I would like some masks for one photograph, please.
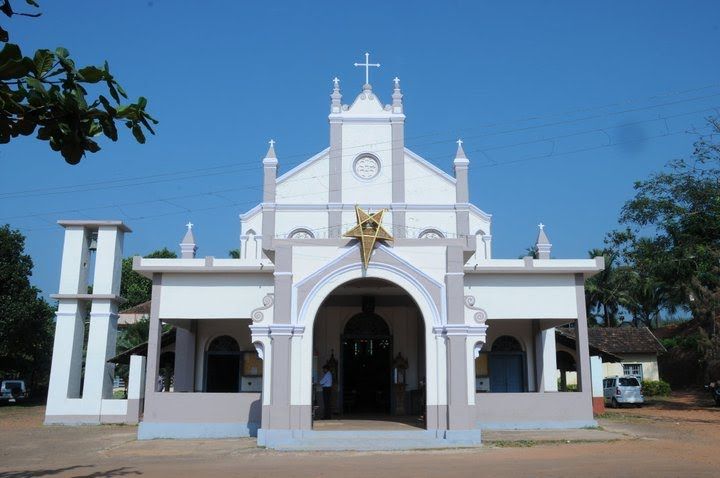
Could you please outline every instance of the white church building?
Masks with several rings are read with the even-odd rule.
[[[131,230],[120,221],[58,221],[65,230],[55,341],[46,417],[47,424],[139,423],[139,439],[257,436],[258,444],[275,448],[408,448],[477,445],[483,429],[568,428],[594,426],[583,281],[603,268],[603,259],[551,259],[551,245],[541,226],[537,242],[538,258],[493,259],[491,216],[469,202],[469,161],[459,140],[451,176],[405,147],[405,116],[400,82],[396,77],[390,103],[385,105],[369,83],[367,55],[365,84],[350,105],[343,104],[339,80],[335,79],[329,107],[329,147],[284,173],[272,141],[263,162],[263,202],[240,216],[240,258],[199,257],[191,226],[180,244],[181,259],[134,258],[133,269],[153,281],[147,356],[132,356],[127,399],[113,399],[113,365],[107,361],[115,356],[123,236]],[[558,392],[555,327],[570,324],[576,328],[578,392]],[[325,365],[332,371],[331,420],[326,422],[318,381]],[[408,425],[396,430],[362,429],[376,419]],[[89,309],[88,351],[83,352],[84,323]],[[89,265],[94,264],[92,293],[87,293]],[[163,330],[163,323],[173,327],[174,341]],[[341,426],[358,419],[350,431]]]

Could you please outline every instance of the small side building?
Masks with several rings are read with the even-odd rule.
[[[667,350],[648,327],[639,328],[628,326],[622,327],[594,327],[588,328],[588,339],[592,354],[593,349],[602,352],[602,378],[620,375],[634,375],[643,380],[655,381],[660,380],[658,364],[658,355]],[[575,330],[568,328],[558,328],[558,353],[562,352],[572,355],[574,351]],[[575,376],[570,374],[567,378],[568,385],[574,384]],[[558,357],[558,363],[562,362]]]

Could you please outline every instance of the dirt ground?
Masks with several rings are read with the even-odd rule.
[[[320,477],[342,478],[380,476],[391,478],[435,476],[550,477],[564,476],[599,477],[618,476],[683,477],[720,476],[720,408],[712,408],[710,399],[703,394],[675,393],[671,398],[653,401],[642,408],[611,410],[598,419],[602,429],[618,439],[594,441],[558,439],[558,432],[507,433],[497,432],[485,434],[485,446],[475,449],[399,452],[279,452],[257,448],[253,439],[188,441],[160,440],[141,442],[135,440],[136,427],[124,426],[42,427],[44,407],[40,406],[0,406],[0,478],[18,478],[42,476],[75,477],[165,476]]]

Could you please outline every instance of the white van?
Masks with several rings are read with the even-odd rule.
[[[612,407],[616,408],[623,404],[632,404],[639,406],[644,403],[644,399],[642,392],[641,384],[638,378],[634,376],[617,376],[607,378],[603,380],[603,393],[605,401],[609,401]]]

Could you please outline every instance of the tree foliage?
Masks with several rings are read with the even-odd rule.
[[[52,351],[53,325],[54,310],[39,294],[41,292],[29,282],[33,266],[32,258],[24,252],[25,238],[19,231],[11,229],[8,224],[0,227],[0,376],[18,377],[30,381],[31,386],[44,382],[48,375]]]
[[[145,131],[155,134],[151,124],[158,124],[146,111],[147,99],[141,96],[135,103],[122,103],[129,97],[111,73],[107,61],[101,66],[77,67],[66,48],[39,49],[31,56],[24,56],[19,45],[8,43],[9,35],[7,31],[0,27],[0,41],[5,43],[0,53],[0,145],[20,136],[30,136],[36,132],[36,138],[48,142],[52,150],[59,152],[68,164],[78,164],[87,152],[94,153],[101,149],[95,138],[102,135],[116,142],[118,138],[117,123],[124,123],[139,143],[145,143]],[[2,0],[0,11],[10,18],[16,15],[35,16],[40,14],[19,14],[14,11],[9,0]],[[107,91],[92,98],[87,89]],[[38,6],[34,0],[26,0],[27,5]]]
[[[626,203],[621,212],[621,221],[628,229],[611,234],[611,242],[635,273],[637,286],[634,304],[635,314],[649,321],[651,309],[657,306],[666,308],[683,307],[690,311],[693,318],[702,324],[710,335],[715,335],[717,317],[720,313],[720,144],[716,139],[720,126],[717,120],[710,120],[714,133],[699,139],[695,144],[691,159],[671,161],[665,171],[654,174],[646,180],[635,183],[636,196]]]
[[[591,325],[600,325],[608,327],[618,326],[623,320],[621,313],[628,300],[626,285],[627,270],[618,266],[618,255],[613,249],[594,249],[588,252],[591,258],[603,256],[605,269],[586,281],[586,304],[588,312],[588,319]]]
[[[720,129],[719,121],[710,119],[713,134],[698,138],[690,158],[671,161],[665,169],[634,185],[635,195],[622,208],[619,221],[627,228],[608,234],[606,249],[590,251],[590,256],[603,255],[605,259],[605,270],[587,281],[586,292],[589,319],[597,324],[609,326],[619,325],[627,313],[635,326],[658,327],[662,313],[672,313],[679,309],[689,311],[694,319],[703,326],[710,341],[717,332],[716,322],[720,311],[720,144],[716,139]]]
[[[152,281],[140,275],[132,269],[132,257],[122,259],[121,276],[121,286],[120,295],[127,301],[122,304],[125,309],[151,300],[152,290]],[[144,257],[147,258],[177,258],[177,254],[165,248],[155,251]]]

